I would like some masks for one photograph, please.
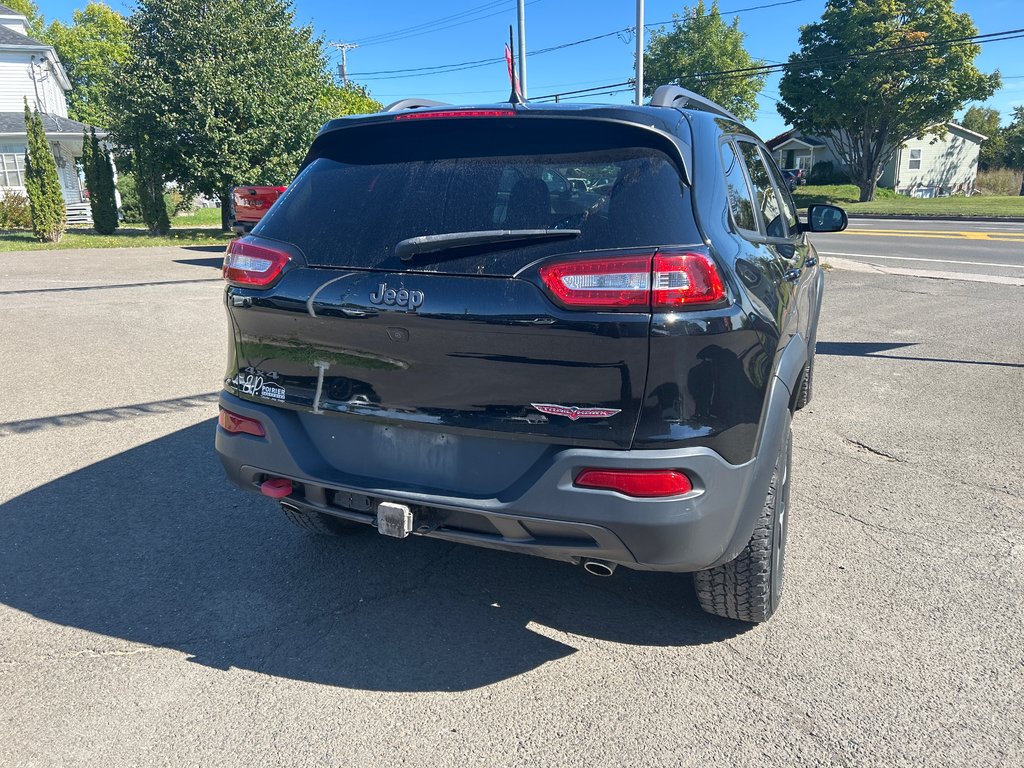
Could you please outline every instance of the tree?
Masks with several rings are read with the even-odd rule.
[[[66,229],[66,210],[54,156],[46,138],[42,118],[38,112],[30,109],[26,98],[24,112],[28,147],[26,155],[24,177],[31,215],[34,235],[42,242],[59,242]]]
[[[364,114],[376,112],[383,110],[383,105],[372,97],[365,88],[354,83],[350,83],[340,86],[329,82],[321,94],[320,106],[328,119],[353,114]]]
[[[765,75],[753,73],[726,78],[709,76],[703,73],[756,67],[764,63],[751,57],[744,47],[745,34],[738,30],[739,17],[734,17],[730,25],[721,18],[717,0],[712,0],[709,11],[702,0],[693,7],[685,6],[683,14],[673,14],[673,25],[669,32],[663,27],[652,31],[644,58],[645,92],[648,96],[660,85],[674,83],[697,92],[727,108],[742,119],[753,119],[757,112],[757,96],[764,86]]]
[[[31,0],[5,0],[4,5],[27,18],[27,32],[29,37],[41,41],[44,34],[45,24],[44,18],[40,12],[37,4]]]
[[[45,33],[44,41],[54,46],[72,84],[72,89],[67,94],[69,117],[88,124],[109,127],[111,123],[109,104],[111,90],[115,87],[117,70],[127,62],[130,52],[128,23],[122,16],[103,3],[90,1],[83,10],[74,10],[72,24],[67,26],[58,21],[51,22]]]
[[[98,233],[108,235],[113,233],[118,225],[114,178],[110,154],[98,140],[93,127],[88,134],[83,134],[83,151],[82,162],[88,190],[94,228]]]
[[[1018,169],[1024,168],[1024,106],[1015,106],[1013,121],[1005,130],[1005,159],[1008,166]],[[1019,194],[1024,197],[1024,179],[1023,177]]]
[[[821,21],[801,28],[799,52],[792,54],[780,84],[779,113],[791,124],[805,132],[828,139],[860,190],[860,201],[872,201],[882,166],[905,141],[928,132],[941,132],[941,125],[968,101],[987,99],[1000,84],[999,74],[985,75],[973,63],[981,48],[977,44],[948,41],[972,37],[978,33],[968,13],[954,13],[951,0],[828,0]]]
[[[1003,130],[1000,126],[1001,118],[997,109],[972,106],[968,109],[960,123],[963,127],[986,136],[986,140],[981,144],[979,156],[979,169],[984,170],[1003,166],[1005,162],[1005,138]]]
[[[291,0],[141,0],[129,20],[132,50],[118,77],[113,99],[115,139],[145,156],[147,172],[135,175],[143,208],[146,187],[174,179],[187,192],[219,197],[222,204],[222,224],[226,229],[230,188],[239,184],[287,182],[295,172],[313,136],[327,118],[330,99],[323,96],[332,85],[323,48],[309,26],[295,27]]]

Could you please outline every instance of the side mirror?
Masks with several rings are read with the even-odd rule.
[[[814,232],[839,232],[845,230],[848,225],[848,216],[844,210],[836,206],[824,204],[813,204],[808,207],[808,222],[807,231]]]

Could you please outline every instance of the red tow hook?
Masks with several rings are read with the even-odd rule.
[[[275,499],[279,499],[284,498],[292,494],[293,490],[292,482],[286,478],[272,478],[263,482],[260,486],[260,490],[263,495]]]

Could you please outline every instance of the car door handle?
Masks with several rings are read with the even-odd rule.
[[[801,273],[800,269],[795,268],[787,271],[784,275],[784,280],[794,282],[799,280]]]
[[[817,256],[812,256],[805,259],[804,265],[809,267],[817,265],[818,261]]]

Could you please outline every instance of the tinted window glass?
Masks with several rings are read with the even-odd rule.
[[[781,172],[768,153],[762,148],[761,152],[771,176],[775,182],[776,189],[780,200],[782,214],[787,223],[789,233],[794,234],[798,232],[796,209],[791,193],[782,176]]]
[[[763,217],[767,236],[772,237],[787,237],[786,226],[780,203],[772,186],[768,172],[762,160],[756,144],[744,141],[737,142],[744,159],[755,198]]]
[[[758,232],[757,220],[754,212],[753,203],[741,163],[732,144],[727,142],[722,145],[722,154],[727,194],[733,219],[737,227],[754,233]]]
[[[619,148],[579,153],[459,157],[362,164],[321,157],[309,164],[254,232],[299,246],[311,265],[399,270],[416,269],[474,274],[511,274],[538,258],[557,253],[651,245],[684,244],[698,241],[686,187],[670,159],[660,151],[644,148]],[[394,246],[405,238],[454,232],[545,228],[580,229],[579,238],[539,242],[511,249],[468,248],[420,256],[410,265],[394,257]],[[568,177],[593,183],[568,184]]]

